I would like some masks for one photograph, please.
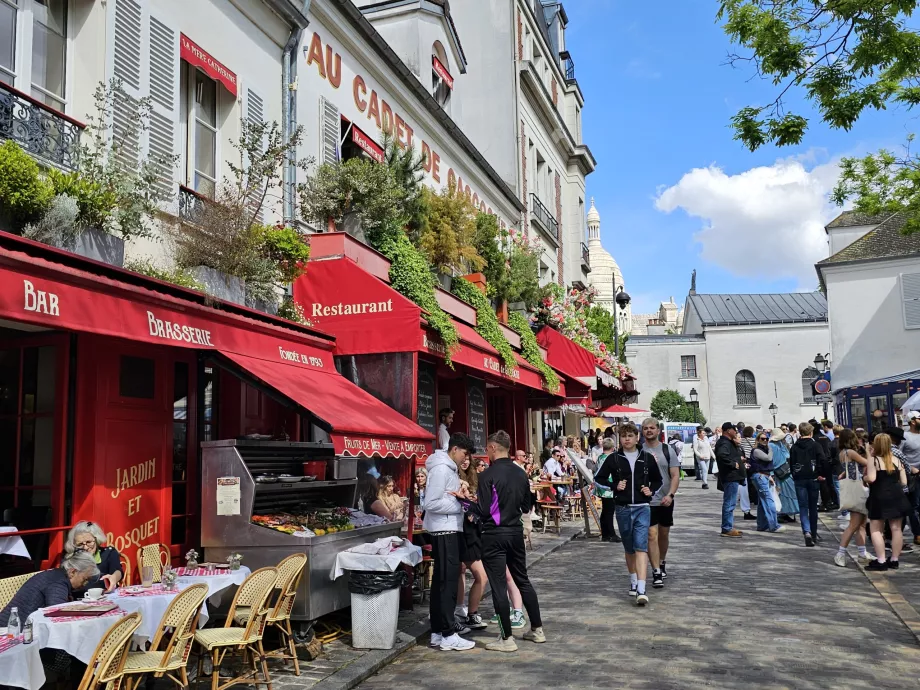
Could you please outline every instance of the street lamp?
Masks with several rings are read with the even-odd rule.
[[[692,387],[689,393],[689,397],[691,402],[696,403],[698,400],[698,393],[696,389]]]
[[[615,282],[615,275],[612,279],[613,297],[614,297],[612,307],[614,326],[615,356],[617,363],[619,363],[619,349],[618,326],[618,319],[619,315],[617,311],[617,307],[622,311],[630,304],[631,298],[625,291],[624,286],[617,286]]]
[[[814,360],[814,367],[818,374],[814,381],[816,381],[824,376],[822,375],[827,372],[829,365],[829,353],[822,355],[819,351]],[[827,412],[828,406],[827,401],[821,404],[823,405],[822,420],[827,418]]]
[[[778,408],[775,403],[771,403],[768,409],[771,414],[773,418],[773,427],[775,431],[776,425],[776,417],[778,410]]]

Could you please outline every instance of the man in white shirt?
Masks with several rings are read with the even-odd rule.
[[[563,463],[565,457],[565,451],[559,447],[555,447],[552,451],[551,457],[544,463],[543,470],[550,480],[563,479],[566,475]],[[567,492],[566,487],[560,485],[555,488],[558,499],[561,504]]]
[[[710,463],[714,458],[714,452],[712,447],[703,427],[698,427],[697,433],[692,442],[695,466],[697,475],[697,480],[702,482],[702,489],[708,489],[708,468]]]
[[[447,452],[450,438],[450,433],[449,429],[454,419],[454,411],[450,408],[443,408],[439,414],[440,423],[438,433],[438,448]]]

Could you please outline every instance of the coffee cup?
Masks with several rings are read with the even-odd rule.
[[[88,589],[84,596],[84,600],[85,599],[93,601],[101,599],[105,591],[101,588],[92,588]]]

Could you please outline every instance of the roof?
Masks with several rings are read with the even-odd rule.
[[[819,270],[822,266],[846,264],[856,262],[891,259],[920,254],[920,233],[905,235],[903,229],[905,218],[900,214],[895,214],[890,216],[875,228],[859,239],[853,242],[835,254],[817,263]]]
[[[705,343],[705,336],[701,335],[667,334],[659,335],[630,335],[626,343],[627,348],[632,345],[653,344],[682,343]]]
[[[856,212],[857,211],[845,211],[824,227],[826,231],[831,229],[872,225],[876,225],[882,222],[888,217],[887,214],[883,215],[874,215]]]
[[[867,387],[910,380],[911,381],[920,380],[920,369],[910,371],[885,377],[875,379],[851,385],[842,388],[834,389],[834,393],[844,390]]]
[[[804,293],[756,294],[697,294],[688,296],[688,302],[696,312],[703,326],[720,326],[789,323],[826,322],[828,309],[825,296],[818,292]]]

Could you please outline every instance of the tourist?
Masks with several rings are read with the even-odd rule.
[[[868,513],[872,542],[877,558],[867,566],[867,570],[880,571],[898,568],[903,544],[902,529],[903,518],[910,509],[910,503],[903,490],[907,485],[907,476],[904,463],[892,454],[891,437],[883,432],[875,436],[872,446],[872,457],[868,460],[865,480],[869,484]],[[883,532],[886,522],[891,532],[891,542],[892,556],[886,561],[885,542]]]
[[[730,422],[725,422],[722,426],[722,434],[715,447],[716,462],[718,463],[718,474],[719,486],[723,492],[721,527],[721,536],[726,537],[738,538],[742,537],[742,531],[734,528],[734,511],[738,498],[740,483],[745,480],[746,475],[744,461],[736,427]]]
[[[566,458],[566,452],[560,447],[555,447],[549,460],[547,460],[543,467],[544,473],[550,482],[564,479],[567,475],[564,465]],[[566,487],[562,485],[558,485],[553,489],[558,501],[561,505],[566,495]]]
[[[839,509],[839,505],[832,479],[833,467],[836,463],[836,458],[832,456],[830,439],[824,433],[822,424],[814,418],[808,421],[814,428],[813,438],[820,445],[827,463],[825,470],[822,474],[823,479],[819,481],[819,512],[828,512]]]
[[[357,509],[365,513],[376,515],[382,517],[388,521],[395,521],[395,517],[379,497],[380,491],[378,481],[370,474],[364,474],[359,477],[357,488]]]
[[[708,489],[708,469],[714,457],[714,452],[713,447],[706,436],[706,430],[702,427],[698,427],[696,435],[692,443],[696,476],[696,480],[702,482],[702,489]]]
[[[753,483],[748,481],[750,465],[751,454],[755,445],[755,429],[751,426],[744,426],[740,433],[740,439],[742,454],[744,459],[745,479],[739,488],[739,503],[743,513],[743,520],[757,520],[751,511],[751,507],[756,499],[756,490],[753,485]]]
[[[455,609],[457,601],[457,583],[460,572],[464,510],[457,496],[461,489],[459,468],[476,450],[470,438],[461,432],[450,435],[448,450],[438,449],[427,459],[428,483],[425,506],[424,528],[428,533],[431,541],[434,564],[430,594],[431,646],[446,650],[465,650],[475,648],[475,643],[461,638],[459,633],[470,629],[458,630],[455,620]]]
[[[643,450],[655,458],[662,483],[650,501],[650,515],[648,541],[648,554],[653,570],[653,588],[660,588],[664,586],[664,580],[667,576],[666,561],[669,544],[669,533],[674,521],[674,499],[679,486],[680,478],[681,457],[673,445],[663,444],[659,441],[660,425],[655,417],[644,419],[641,432],[645,442]]]
[[[478,612],[486,581],[486,576],[481,561],[481,532],[480,521],[476,513],[468,513],[463,517],[460,565],[460,574],[458,579],[457,602],[454,612],[458,625],[473,630],[485,629],[488,625],[482,619]],[[465,485],[470,495],[474,500],[478,490],[479,474],[473,466],[468,456],[461,462],[458,472],[461,483],[461,487]],[[465,593],[465,573],[467,569],[473,574],[473,581],[467,597]],[[468,605],[464,606],[464,598],[468,599]]]
[[[616,516],[625,553],[625,558],[630,579],[629,595],[636,597],[637,606],[645,606],[650,602],[645,588],[648,565],[649,529],[651,517],[650,501],[663,484],[659,467],[654,455],[638,447],[639,431],[633,423],[625,423],[619,427],[620,450],[607,457],[595,477],[596,482],[614,490]]]
[[[450,439],[450,427],[454,420],[455,412],[450,408],[442,408],[439,413],[439,418],[440,422],[438,432],[438,448],[445,451],[448,450],[447,445]]]
[[[771,489],[774,483],[772,472],[774,458],[772,449],[765,432],[761,431],[756,436],[755,440],[756,444],[752,452],[750,461],[751,469],[749,477],[758,494],[757,531],[781,532],[786,530],[778,523],[777,512]]]
[[[723,431],[721,427],[716,427],[711,433],[707,427],[707,434],[711,434],[709,440],[713,451],[708,468],[708,474],[712,474],[715,467],[716,458],[715,457],[715,449],[719,439],[722,437]]]
[[[835,426],[833,422],[826,419],[821,422],[821,428],[822,432],[828,439],[831,443],[835,440],[834,427]]]
[[[395,482],[393,477],[388,475],[382,477],[379,482],[378,498],[384,504],[395,522],[403,519],[405,510],[404,500],[398,493],[395,486]]]
[[[904,434],[904,440],[899,444],[899,448],[907,463],[913,471],[920,471],[920,417],[915,416],[909,420],[908,428]],[[911,509],[908,514],[914,544],[920,545],[920,520],[918,520],[918,510],[920,510],[920,484],[917,480],[909,479],[909,498],[911,505]]]
[[[427,470],[423,467],[418,467],[415,472],[415,503],[416,507],[421,508],[424,504],[424,500],[427,481]]]
[[[69,531],[65,540],[63,558],[67,558],[80,551],[87,553],[92,556],[100,571],[100,576],[89,581],[85,587],[76,589],[73,593],[74,598],[81,598],[88,588],[101,587],[107,592],[113,591],[123,579],[124,575],[118,551],[112,545],[106,545],[107,541],[106,533],[97,523],[88,521],[80,521]]]
[[[776,484],[780,500],[780,505],[777,509],[779,522],[795,522],[795,516],[799,514],[799,509],[795,486],[788,460],[790,452],[786,444],[786,435],[780,432],[770,436],[770,447],[773,452],[773,477]]]
[[[859,452],[859,442],[855,433],[848,429],[842,429],[836,437],[838,448],[838,457],[843,470],[840,476],[841,495],[841,507],[849,512],[849,523],[840,537],[838,552],[834,557],[835,566],[846,567],[847,549],[851,540],[855,535],[858,552],[858,560],[865,565],[869,560],[866,549],[866,538],[864,527],[867,517],[867,493],[863,477],[868,462]]]
[[[597,494],[602,503],[602,508],[600,518],[601,540],[605,542],[617,543],[621,541],[615,530],[614,521],[616,504],[613,490],[601,484],[596,484]],[[603,443],[603,452],[598,461],[599,469],[607,458],[615,452],[615,445],[612,438],[604,438]]]
[[[798,427],[795,423],[791,422],[787,424],[788,431],[785,440],[787,447],[791,450],[792,447],[798,439]]]
[[[790,466],[796,489],[800,512],[801,525],[806,546],[812,547],[821,539],[817,532],[818,526],[818,512],[819,482],[823,479],[827,460],[820,445],[813,437],[816,427],[806,421],[799,425],[799,438],[790,450]]]

